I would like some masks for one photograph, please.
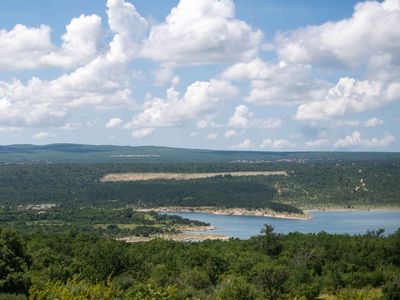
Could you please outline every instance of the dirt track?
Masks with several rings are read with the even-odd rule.
[[[158,180],[162,179],[173,180],[186,180],[207,178],[219,176],[224,176],[228,175],[233,176],[271,176],[275,175],[284,176],[288,176],[287,171],[253,171],[255,172],[250,171],[248,172],[228,172],[206,173],[112,173],[104,176],[100,180],[104,182],[123,181],[135,181]]]

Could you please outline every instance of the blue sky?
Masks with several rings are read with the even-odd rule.
[[[41,144],[60,142],[130,145],[156,145],[195,148],[259,150],[278,150],[399,151],[400,99],[400,0],[370,1],[279,1],[183,0],[177,1],[136,0],[39,1],[5,0],[0,5],[0,144],[32,143]]]

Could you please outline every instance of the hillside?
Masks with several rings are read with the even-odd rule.
[[[291,161],[305,160],[310,161],[334,161],[338,160],[351,161],[384,160],[400,160],[400,153],[382,152],[278,152],[256,151],[229,151],[175,148],[151,146],[135,146],[94,145],[72,144],[26,145],[14,145],[0,146],[0,163],[50,163],[151,163],[222,163],[239,161],[243,163],[250,162]]]
[[[89,205],[99,207],[123,207],[130,206],[144,208],[175,206],[187,207],[212,206],[223,208],[267,208],[277,211],[297,213],[302,209],[329,208],[354,208],[400,206],[400,153],[292,152],[252,152],[197,150],[156,147],[127,147],[111,146],[59,145],[37,146],[22,145],[2,147],[0,170],[0,206],[13,206],[46,203],[62,204],[64,206]],[[141,179],[150,177],[155,180],[103,181],[111,174],[117,178],[126,176]],[[255,174],[271,174],[271,176],[250,176]],[[249,176],[231,176],[232,174],[249,174]],[[219,176],[209,177],[210,173]],[[193,178],[180,180],[179,178]]]

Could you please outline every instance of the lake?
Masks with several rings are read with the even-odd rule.
[[[311,212],[313,220],[293,220],[264,217],[215,215],[204,213],[167,213],[178,215],[187,218],[206,222],[216,227],[216,229],[207,232],[217,234],[222,234],[231,237],[246,239],[258,234],[265,224],[269,224],[273,226],[276,232],[287,233],[296,231],[304,233],[316,233],[323,231],[330,233],[361,234],[369,230],[376,230],[380,228],[385,229],[386,235],[395,232],[400,226],[400,211],[396,211],[327,211]]]

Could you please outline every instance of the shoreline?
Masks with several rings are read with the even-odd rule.
[[[302,214],[278,213],[267,209],[255,209],[253,210],[241,208],[230,208],[204,207],[159,207],[155,208],[137,209],[137,211],[147,212],[152,211],[159,213],[202,213],[216,215],[239,216],[246,216],[265,217],[281,219],[300,220],[311,220],[312,216],[306,212]]]
[[[176,228],[182,232],[174,234],[173,233],[157,234],[146,237],[140,236],[126,236],[117,239],[128,243],[147,242],[156,239],[161,239],[173,241],[178,241],[201,242],[207,240],[229,240],[230,237],[223,234],[219,234],[211,231],[218,229],[218,228],[212,225],[204,226],[199,226],[183,225]],[[267,215],[264,210],[232,209],[227,209],[204,207],[194,208],[196,207],[160,207],[156,208],[140,209],[140,211],[154,211],[160,213],[178,213],[182,212],[195,213],[199,213],[215,215],[249,216],[268,217],[286,219],[299,220],[298,216],[283,214],[272,214],[269,210]],[[323,208],[319,208],[304,210],[306,218],[302,215],[300,220],[311,220],[313,217],[312,213],[315,212],[366,212],[383,211],[381,212],[400,211],[400,207],[357,207],[349,208],[335,207]]]
[[[358,207],[346,208],[333,206],[331,207],[320,207],[309,209],[303,209],[304,214],[300,214],[280,213],[266,209],[257,209],[233,208],[204,207],[161,207],[137,209],[135,210],[145,212],[154,211],[158,213],[201,213],[214,215],[237,216],[246,216],[263,217],[293,220],[303,220],[305,221],[313,219],[312,212],[346,212],[391,211],[400,211],[400,207],[387,206],[377,207]],[[191,229],[186,229],[183,231],[191,231]]]
[[[371,207],[366,206],[364,207],[354,207],[350,208],[336,207],[332,206],[334,207],[322,207],[307,209],[303,209],[304,213],[320,212],[366,212],[371,211],[369,212],[380,211],[400,211],[400,207],[396,206],[391,206]]]
[[[176,229],[181,231],[183,232],[187,232],[198,231],[196,232],[203,231],[211,231],[216,229],[216,227],[212,225],[198,226],[183,225],[181,226],[177,226]]]

